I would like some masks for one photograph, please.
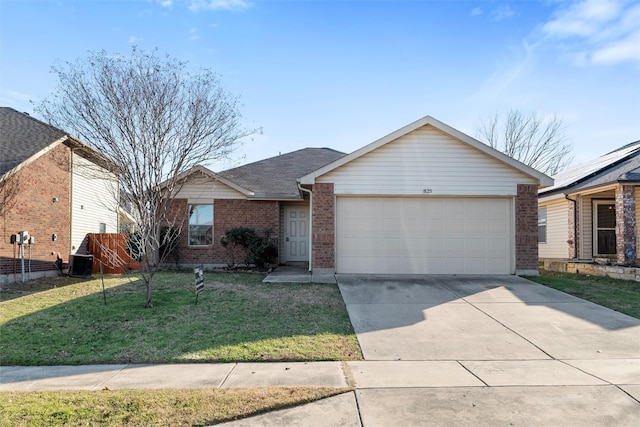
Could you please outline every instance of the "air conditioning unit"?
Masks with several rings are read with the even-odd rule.
[[[93,263],[93,255],[80,255],[76,254],[74,255],[70,255],[69,266],[69,275],[75,277],[91,277],[92,273]]]

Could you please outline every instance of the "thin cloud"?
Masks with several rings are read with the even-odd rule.
[[[206,10],[213,11],[219,10],[240,11],[247,9],[251,4],[245,0],[154,0],[163,7],[172,8],[175,4],[180,3],[186,4],[188,9],[193,12],[206,11]]]
[[[576,65],[603,64],[613,64],[630,61],[635,62],[640,62],[640,31],[637,24],[640,20],[640,4],[623,0],[581,0],[572,3],[568,6],[559,8],[550,20],[542,25],[542,33],[547,40],[561,41],[566,53]]]
[[[511,49],[511,55],[500,62],[496,64],[496,69],[492,75],[484,81],[479,90],[473,95],[472,99],[481,102],[492,102],[503,97],[508,92],[509,88],[523,76],[530,71],[535,63],[536,59],[533,47],[529,45],[525,40],[522,45]]]
[[[592,55],[592,61],[597,64],[612,64],[629,61],[634,62],[640,62],[640,31],[637,31],[626,38],[622,40],[618,40],[608,44],[604,47],[595,51]]]
[[[507,19],[515,15],[515,11],[508,5],[504,4],[491,11],[488,15],[495,21],[499,21]]]
[[[471,16],[478,16],[483,14],[483,10],[479,7],[476,7],[471,10]]]

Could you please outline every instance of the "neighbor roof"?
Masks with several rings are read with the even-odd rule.
[[[91,161],[112,171],[117,170],[117,166],[109,159],[92,147],[60,129],[32,117],[28,114],[19,112],[9,107],[0,107],[0,177],[29,160],[35,159],[55,143],[62,143],[72,148],[79,154]]]
[[[549,177],[541,172],[510,157],[499,151],[445,124],[430,116],[426,116],[418,120],[343,157],[302,177],[301,184],[313,184],[316,178],[321,176],[382,146],[426,125],[432,126],[440,131],[453,137],[463,142],[496,159],[505,163],[527,175],[533,177],[539,181],[539,185],[544,186],[548,186],[553,185],[553,180]]]
[[[251,192],[253,198],[300,198],[300,192],[297,186],[298,179],[344,156],[344,153],[328,148],[305,148],[217,173],[222,177]]]
[[[548,195],[559,192],[572,192],[585,189],[618,182],[623,182],[638,181],[640,177],[640,140],[629,144],[579,165],[568,169],[554,176],[555,185],[540,191],[539,196]]]
[[[28,115],[29,114],[19,112],[14,109],[7,107],[0,107],[0,177],[9,171],[56,141],[66,136],[66,133],[59,129],[49,125]]]

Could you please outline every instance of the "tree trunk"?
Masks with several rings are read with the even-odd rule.
[[[154,276],[149,275],[148,277],[144,277],[146,288],[146,301],[145,308],[151,308],[153,307],[152,302],[152,277]]]

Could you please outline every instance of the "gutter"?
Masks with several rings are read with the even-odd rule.
[[[313,203],[313,198],[312,191],[302,187],[298,180],[297,185],[299,190],[308,193],[310,198],[310,207],[309,214],[310,212],[309,225],[309,272],[312,272],[312,225]]]

